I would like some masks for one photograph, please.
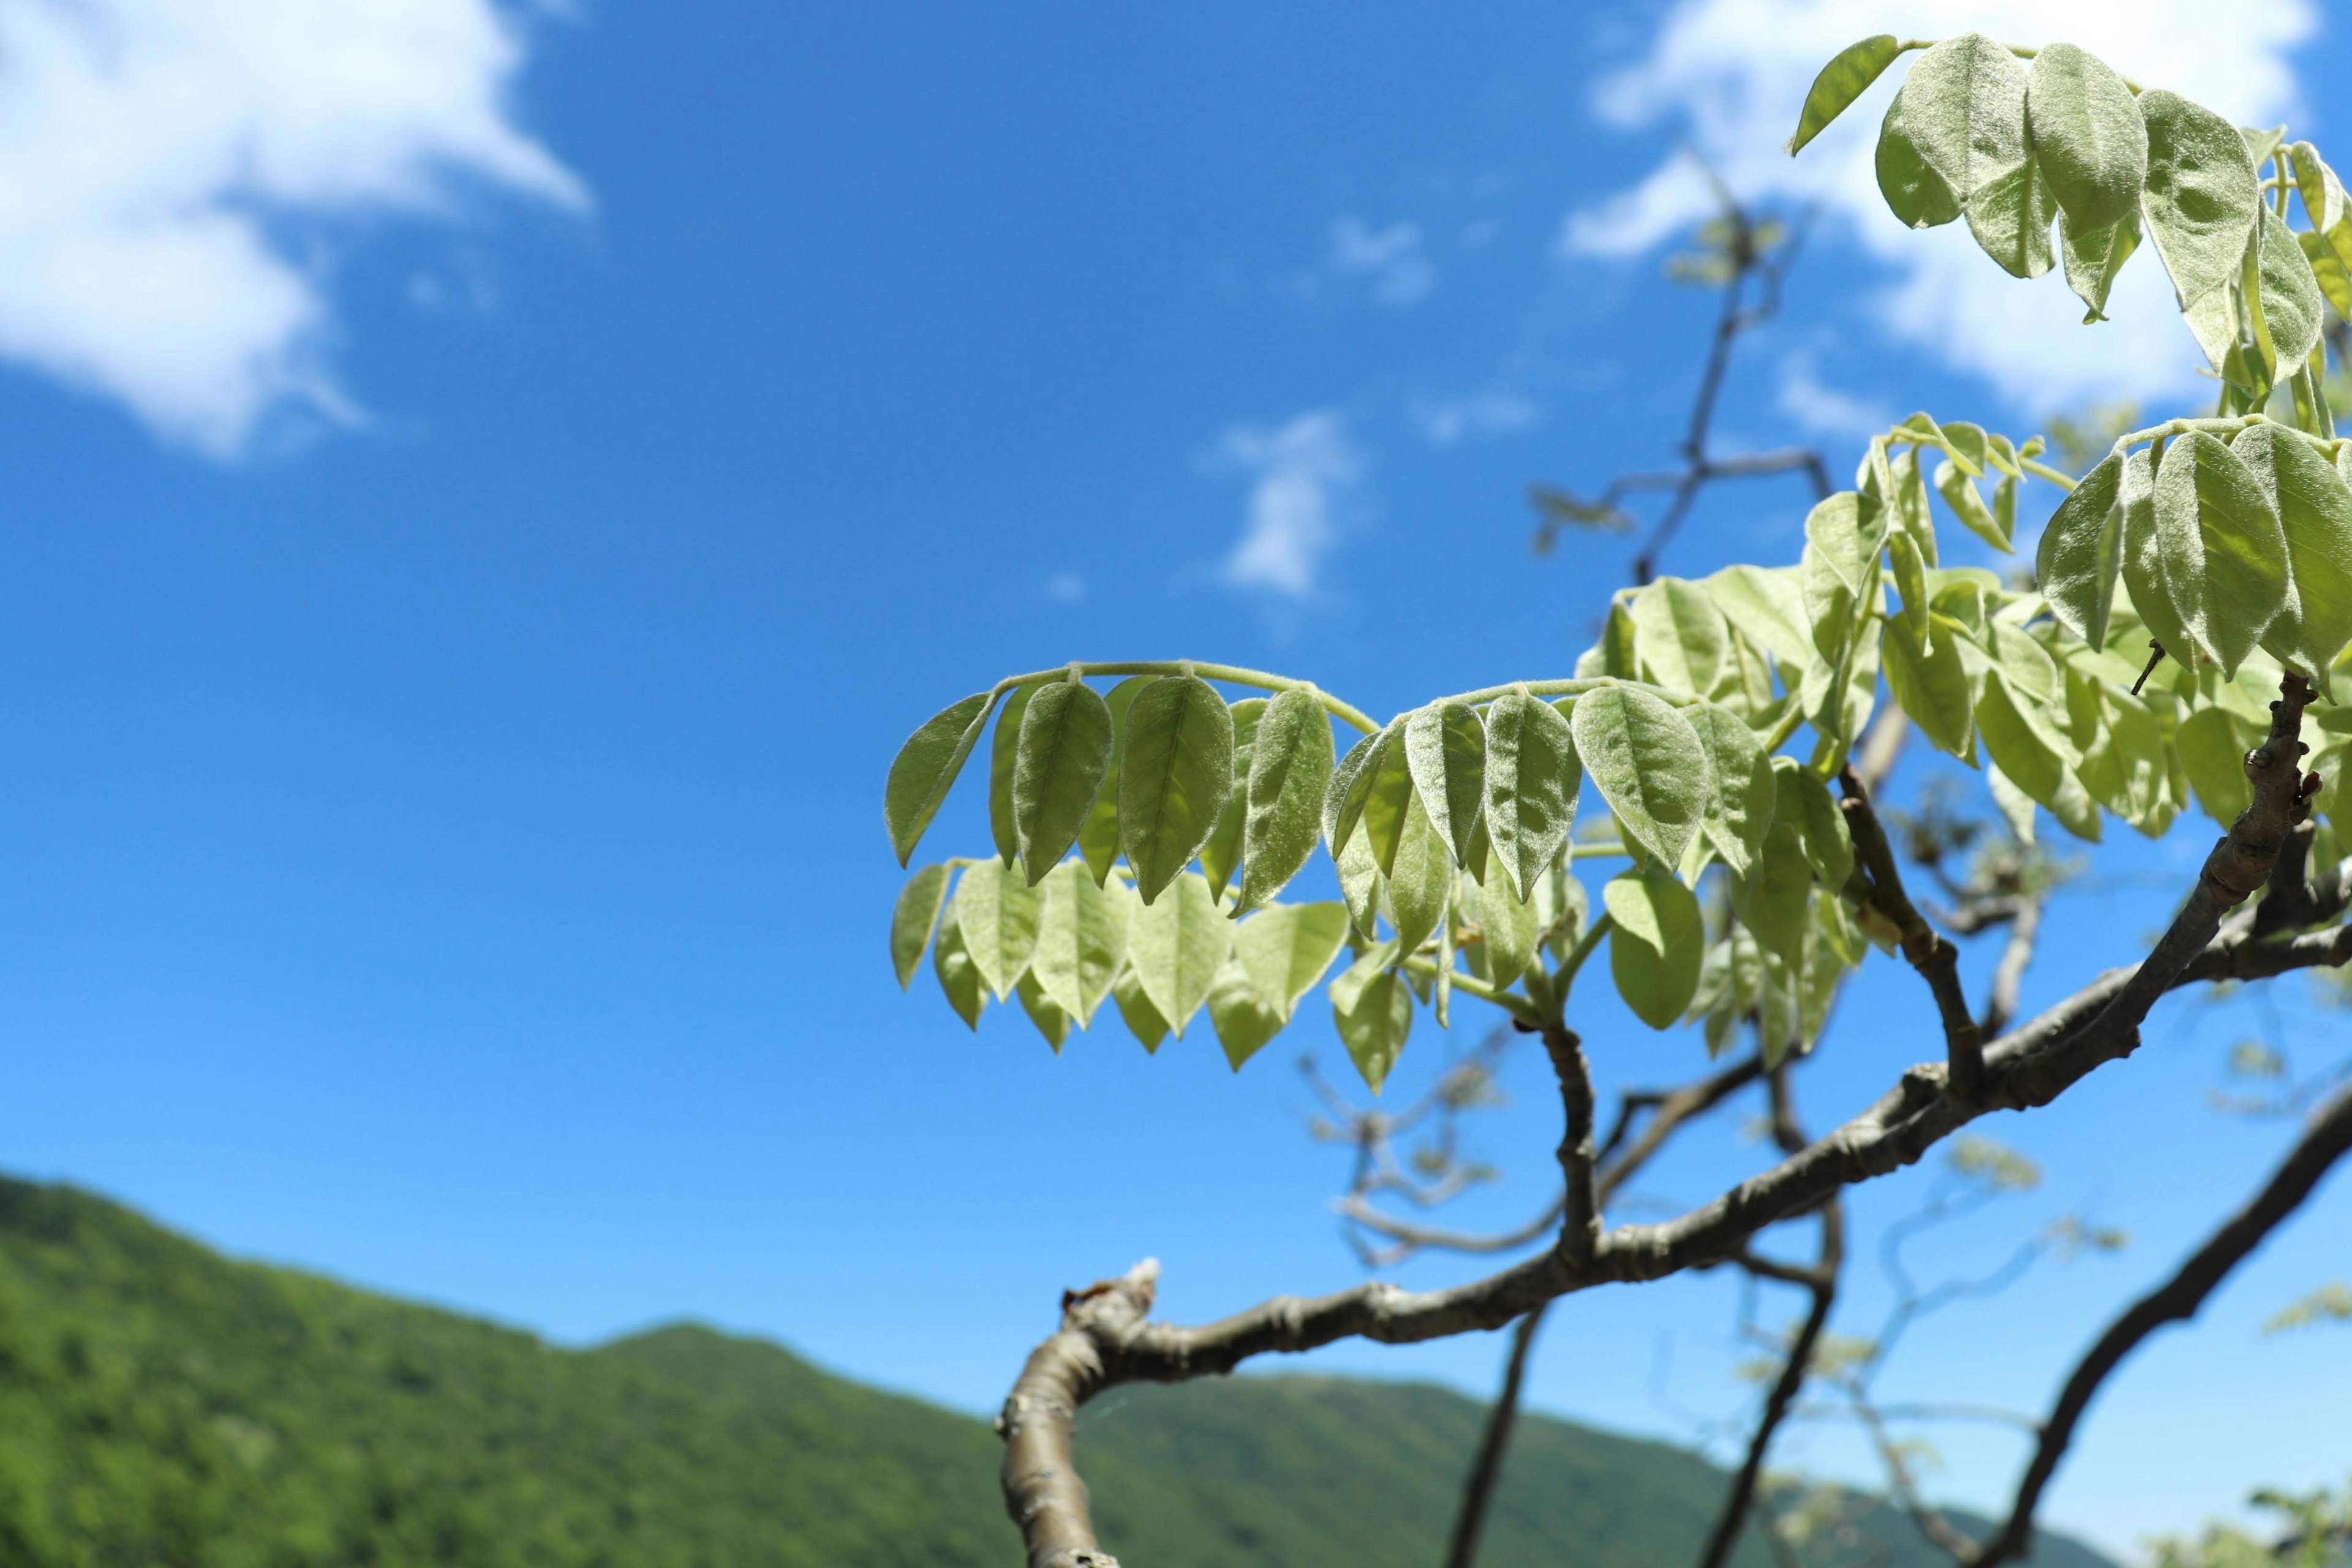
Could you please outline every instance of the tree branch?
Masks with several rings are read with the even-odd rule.
[[[1446,1568],[1473,1568],[1491,1496],[1513,1430],[1532,1342],[1550,1304],[1545,1302],[1522,1317],[1515,1332],[1503,1382],[1464,1491],[1449,1548]]]
[[[1118,1568],[1115,1558],[1100,1552],[1093,1530],[1088,1492],[1074,1466],[1070,1442],[1076,1410],[1104,1384],[1100,1343],[1144,1320],[1152,1303],[1160,1266],[1148,1258],[1118,1279],[1064,1295],[1062,1328],[1032,1352],[996,1420],[996,1429],[1006,1446],[1001,1479],[1008,1511],[1024,1536],[1030,1568]]]
[[[1867,877],[1870,902],[1899,929],[1903,956],[1927,984],[1937,1004],[1946,1036],[1948,1087],[1953,1095],[1963,1100],[1972,1098],[1981,1084],[1984,1068],[1981,1037],[1958,980],[1957,947],[1932,929],[1906,895],[1883,826],[1871,805],[1868,788],[1854,767],[1842,770],[1843,806],[1859,863]]]
[[[2008,938],[1993,974],[1979,1026],[1982,1036],[1997,1037],[2015,1014],[2024,973],[2032,958],[2044,904],[2043,897],[2036,893],[2015,900]]]

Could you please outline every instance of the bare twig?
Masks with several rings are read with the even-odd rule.
[[[1981,1037],[1958,979],[1958,948],[1931,928],[1906,895],[1885,832],[1871,805],[1868,788],[1858,772],[1850,765],[1841,773],[1844,812],[1858,861],[1867,879],[1870,902],[1899,930],[1903,956],[1927,984],[1937,1004],[1946,1035],[1948,1090],[1964,1100],[1975,1094],[1984,1076]]]
[[[1545,1302],[1522,1317],[1515,1331],[1503,1381],[1471,1471],[1465,1482],[1449,1548],[1446,1568],[1473,1568],[1492,1493],[1513,1430],[1532,1342],[1550,1304]]]
[[[2040,895],[2028,895],[2015,900],[2007,941],[1992,976],[1979,1029],[1985,1037],[1998,1037],[2014,1015],[2025,971],[2033,957],[2044,900]]]

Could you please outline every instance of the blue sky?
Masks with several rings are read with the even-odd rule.
[[[1016,1016],[966,1033],[928,987],[897,993],[881,939],[898,879],[876,810],[884,767],[915,722],[1000,674],[1081,658],[1203,657],[1309,676],[1369,710],[1572,664],[1628,555],[1615,540],[1532,558],[1527,482],[1583,486],[1669,455],[1710,304],[1662,280],[1659,247],[1692,216],[1682,137],[1755,190],[1823,211],[1781,321],[1742,357],[1720,426],[1733,446],[1810,439],[1849,465],[1860,414],[1924,407],[2024,433],[2046,409],[2148,383],[2193,399],[2187,343],[2147,262],[2134,319],[2084,333],[2055,279],[2030,289],[1873,213],[1853,184],[1874,110],[1791,166],[1773,150],[1818,58],[1878,26],[2041,37],[2058,17],[2135,74],[2326,137],[2342,119],[2343,51],[2295,5],[2265,0],[2220,45],[2077,6],[1895,7],[1696,0],[1681,6],[580,6],[502,15],[451,0],[321,39],[290,0],[247,0],[230,26],[111,0],[107,156],[82,166],[85,48],[24,0],[0,8],[17,86],[50,110],[0,127],[0,167],[39,172],[47,196],[0,212],[0,433],[13,519],[0,623],[11,765],[0,773],[0,996],[17,1089],[0,1102],[0,1164],[100,1188],[218,1244],[585,1342],[679,1315],[778,1337],[842,1371],[983,1411],[1050,1321],[1057,1290],[1159,1255],[1168,1315],[1191,1321],[1360,1278],[1323,1205],[1343,1173],[1304,1136],[1298,1049],[1338,1053],[1317,1011],[1236,1079],[1202,1035],[1149,1059],[1112,1028],[1053,1057]],[[2049,1110],[1988,1129],[2043,1163],[2046,1186],[1926,1250],[1929,1272],[1981,1264],[2062,1210],[2087,1207],[2135,1237],[2125,1255],[2056,1268],[1914,1336],[1889,1388],[2039,1406],[2077,1347],[2261,1177],[2288,1131],[2217,1118],[2200,1098],[2258,1014],[2170,1004],[2144,1050]],[[2189,1329],[2147,1350],[2103,1398],[2048,1512],[2115,1545],[2226,1509],[2256,1483],[2315,1484],[2351,1470],[2352,1335],[2263,1339],[2254,1327],[2292,1295],[2345,1274],[2352,1187],[2339,1181]],[[1556,1312],[1532,1385],[1542,1408],[1668,1436],[1738,1405],[1727,1279],[1588,1295]],[[2202,854],[2201,826],[2099,852],[2104,883],[2063,900],[2028,1004],[2130,953]],[[1910,976],[1874,963],[1802,1095],[1825,1128],[1933,1050],[1929,1005]],[[1802,491],[1770,484],[1707,500],[1668,567],[1794,558]],[[1538,1061],[1507,1068],[1517,1107],[1476,1133],[1510,1178],[1464,1219],[1514,1219],[1544,1195],[1553,1124]],[[1687,1076],[1700,1053],[1595,999],[1586,1030],[1610,1085]],[[1309,1365],[1486,1385],[1502,1348],[1485,1338],[1402,1352],[1341,1345]],[[1757,1165],[1756,1149],[1719,1135],[1660,1165],[1644,1192],[1688,1203]],[[2013,1473],[2010,1438],[1955,1434],[1937,1490],[1989,1500]],[[2289,982],[2278,994],[2303,1068],[2340,1056],[2344,1026]],[[1860,1451],[1822,1433],[1784,1459],[1866,1476]],[[934,831],[942,852],[985,843],[978,805],[960,798]],[[1446,1048],[1424,1020],[1391,1094],[1426,1083]],[[1873,1224],[1918,1203],[1926,1172],[1860,1196]],[[1867,1332],[1884,1299],[1865,1265],[1843,1330]]]

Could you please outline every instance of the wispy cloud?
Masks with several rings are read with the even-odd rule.
[[[1776,406],[1811,434],[1825,436],[1867,437],[1888,427],[1895,417],[1880,405],[1825,384],[1819,378],[1811,354],[1797,352],[1781,361]]]
[[[1519,395],[1490,391],[1467,397],[1424,405],[1415,412],[1423,437],[1436,446],[1450,446],[1472,435],[1501,435],[1527,427],[1538,418],[1538,409],[1532,402]]]
[[[1680,0],[1638,61],[1601,83],[1595,104],[1604,120],[1631,130],[1679,121],[1692,142],[1742,195],[1782,197],[1818,204],[1834,232],[1849,236],[1896,274],[1875,305],[1893,333],[1987,381],[2015,405],[2036,412],[2087,397],[2192,388],[2200,360],[2179,320],[2160,266],[2151,252],[2137,258],[2120,279],[2106,324],[2081,327],[2081,308],[2054,274],[2028,286],[2009,278],[1979,253],[1962,224],[1919,234],[1905,230],[1885,210],[1872,171],[1875,130],[1905,64],[1900,63],[1798,160],[1780,152],[1814,72],[1842,47],[1876,32],[1937,37],[1973,28],[2017,44],[2078,41],[2137,79],[2178,89],[2242,123],[2269,122],[2294,111],[2298,93],[2288,51],[2315,33],[2319,16],[2308,0],[2236,0],[2225,26],[2213,26],[2210,0]],[[1567,220],[1562,242],[1572,254],[1621,257],[1643,253],[1713,210],[1707,184],[1687,158],[1670,158],[1637,184]]]
[[[1333,409],[1305,411],[1276,428],[1237,426],[1226,432],[1220,445],[1221,458],[1252,477],[1244,534],[1224,562],[1223,576],[1231,584],[1303,598],[1314,590],[1319,563],[1337,540],[1336,503],[1361,479],[1362,457],[1348,436],[1342,416]]]
[[[450,222],[474,190],[499,190],[574,211],[588,204],[583,183],[514,122],[505,98],[526,51],[515,21],[481,0],[0,0],[0,355],[123,405],[163,439],[221,458],[243,452],[274,416],[291,413],[348,423],[358,417],[328,361],[336,326],[320,264],[310,258],[321,220],[393,213]]]
[[[1356,216],[1343,216],[1334,223],[1327,268],[1339,278],[1362,282],[1376,301],[1395,306],[1412,304],[1426,296],[1436,284],[1437,272],[1427,254],[1419,225],[1402,221],[1376,231]]]

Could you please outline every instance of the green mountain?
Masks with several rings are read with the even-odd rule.
[[[1008,1564],[1019,1557],[994,1485],[998,1444],[982,1422],[830,1376],[773,1345],[675,1326],[581,1352],[553,1348],[528,1334],[383,1298],[298,1272],[232,1261],[75,1189],[0,1181],[0,1563],[8,1568],[770,1568],[774,1565]],[[1434,1564],[1481,1411],[1438,1389],[1293,1376],[1115,1392],[1086,1412],[1081,1440],[1105,1534],[1133,1567]],[[1724,1478],[1685,1452],[1538,1418],[1525,1422],[1499,1493],[1485,1563],[1501,1568],[1572,1558],[1593,1568],[1677,1568],[1694,1559]],[[1937,1560],[1885,1508],[1858,1500],[1859,1521],[1811,1561],[1924,1567]],[[2096,1554],[2051,1538],[2037,1568],[2106,1568]],[[1741,1568],[1769,1568],[1768,1553],[1750,1541]]]

